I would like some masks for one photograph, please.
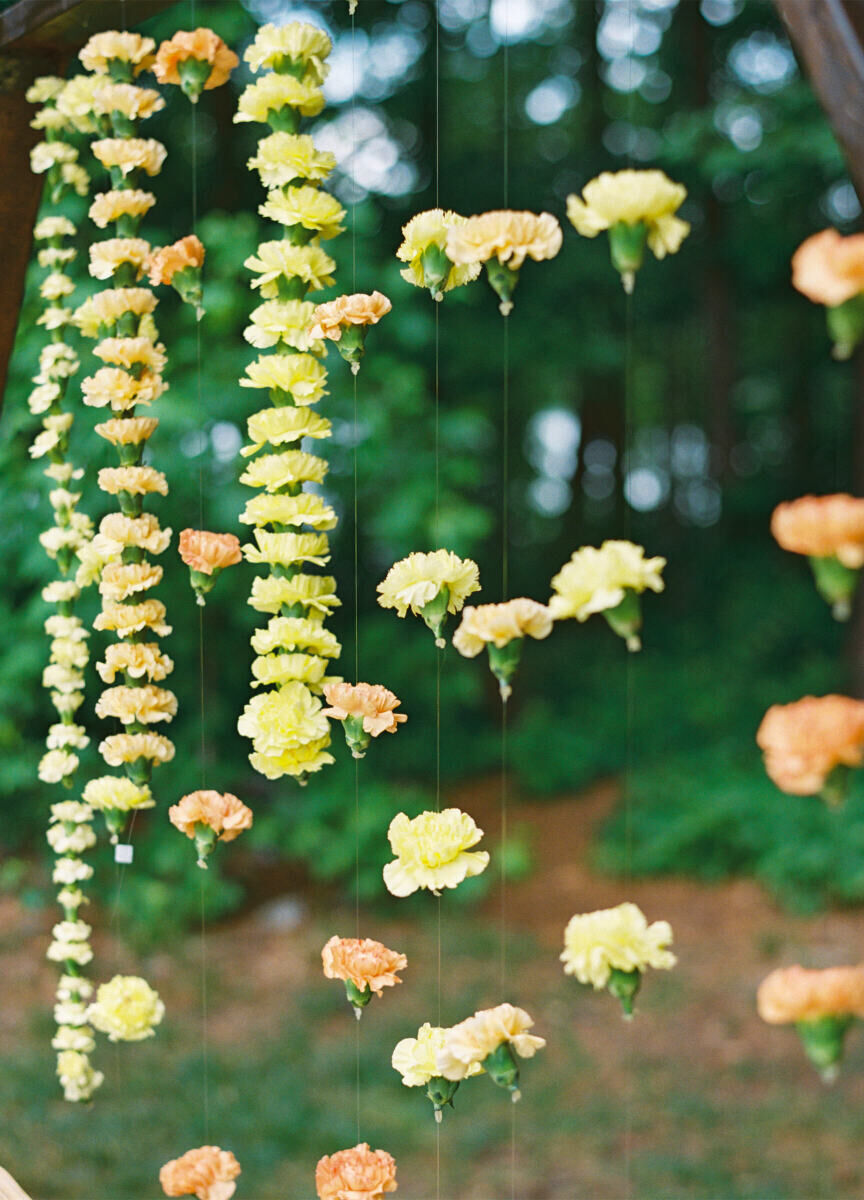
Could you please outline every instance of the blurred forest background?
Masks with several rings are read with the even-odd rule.
[[[343,605],[336,619],[346,675],[353,660],[353,461],[357,457],[360,677],[392,687],[410,718],[398,737],[373,745],[361,768],[360,855],[364,901],[380,902],[390,816],[426,807],[435,788],[435,650],[424,626],[377,608],[374,587],[397,557],[433,546],[436,412],[440,439],[440,543],[480,563],[484,602],[501,599],[502,480],[508,478],[510,593],[547,600],[550,579],[576,547],[623,535],[668,558],[666,593],[646,598],[643,654],[630,657],[601,620],[561,625],[547,642],[527,644],[510,709],[509,764],[515,790],[538,804],[623,773],[626,796],[591,848],[594,864],[610,872],[754,875],[796,910],[864,899],[864,796],[856,793],[842,812],[777,792],[764,775],[753,735],[766,706],[814,692],[861,690],[860,632],[833,624],[802,559],[781,552],[768,535],[775,503],[805,493],[864,488],[864,450],[857,417],[860,366],[832,362],[822,312],[790,288],[789,258],[803,237],[828,225],[852,231],[861,211],[836,144],[768,0],[440,0],[437,9],[425,0],[360,0],[354,40],[344,1],[201,0],[177,4],[142,28],[157,38],[205,20],[241,53],[259,22],[308,17],[326,23],[334,39],[327,107],[311,132],[341,163],[332,185],[349,210],[349,231],[333,243],[340,291],[382,289],[394,310],[370,336],[354,426],[351,375],[334,352],[327,413],[334,421],[327,491],[343,518],[331,541]],[[179,753],[154,779],[160,807],[136,825],[136,863],[117,901],[126,927],[156,942],[197,914],[200,896],[188,844],[167,825],[165,809],[200,779],[249,801],[256,827],[219,862],[225,885],[207,888],[211,917],[236,908],[285,868],[349,889],[354,867],[353,764],[345,751],[305,789],[255,776],[235,724],[248,695],[251,567],[226,572],[204,610],[206,762],[200,763],[198,615],[180,559],[169,553],[161,595],[168,607],[180,715],[170,731]],[[166,293],[156,314],[169,355],[168,392],[151,450],[172,485],[158,516],[175,530],[199,525],[199,485],[205,528],[234,531],[247,493],[237,482],[249,395],[235,383],[251,353],[241,334],[254,301],[241,263],[263,235],[258,179],[244,168],[259,129],[231,121],[246,69],[192,110],[176,88],[146,130],[170,148],[145,235],[159,245],[190,232],[195,186],[207,256],[200,388],[194,318]],[[40,587],[51,571],[37,538],[49,516],[40,464],[27,461],[36,422],[25,404],[41,341],[36,270],[28,286],[3,414],[0,472],[3,511],[0,676],[0,888],[22,890],[28,903],[50,902],[41,856],[48,796],[35,777],[50,708],[38,682],[46,653]],[[555,212],[566,230],[559,258],[524,268],[509,329],[509,437],[503,425],[504,326],[485,281],[450,294],[436,315],[430,297],[402,281],[394,254],[404,221],[437,201],[466,215],[505,205]],[[580,240],[564,219],[565,198],[602,169],[657,165],[687,186],[691,234],[679,254],[640,272],[630,319],[605,239]],[[463,661],[449,649],[443,668],[441,698],[443,787],[468,785],[500,769],[500,705],[484,660]],[[73,456],[92,473],[109,460],[82,407],[73,435]],[[499,851],[514,877],[539,868],[529,836],[516,827]],[[91,489],[82,504],[98,522],[109,499]],[[95,769],[100,723],[90,716],[92,742],[81,771]],[[453,895],[458,904],[493,886],[484,876]],[[90,234],[81,204],[81,255]]]

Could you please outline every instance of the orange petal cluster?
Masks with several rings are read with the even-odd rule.
[[[822,969],[809,969],[795,965],[771,972],[760,985],[757,994],[757,1009],[762,1019],[771,1024],[782,1024],[813,1020],[832,1015],[849,1015],[864,1018],[864,965],[835,967]]]
[[[187,1152],[179,1158],[168,1162],[160,1170],[159,1177],[165,1196],[172,1197],[195,1195],[200,1200],[229,1200],[236,1190],[235,1180],[241,1172],[241,1168],[233,1153],[214,1146],[203,1146]]]
[[[341,341],[343,326],[358,325],[365,326],[378,323],[382,317],[391,311],[392,306],[390,300],[380,292],[375,291],[371,294],[358,293],[342,296],[317,306],[314,315],[315,323],[311,331],[311,337],[317,339],[325,338],[335,341]]]
[[[775,705],[768,709],[760,725],[756,739],[763,752],[766,772],[781,791],[796,795],[815,795],[821,791],[829,774],[839,764],[857,768],[864,760],[864,702],[840,695],[831,694],[823,697],[806,697],[788,705]]]
[[[841,304],[864,291],[864,233],[844,237],[833,229],[826,229],[806,239],[798,248],[792,258],[792,282],[794,287],[813,302],[832,307]]]
[[[316,1168],[316,1189],[319,1200],[381,1200],[387,1194],[397,1190],[395,1161],[390,1154],[382,1150],[371,1151],[367,1143],[362,1143],[352,1148],[339,1151],[331,1156],[321,1157]]]
[[[816,557],[834,556],[845,566],[856,570],[864,564],[864,500],[843,493],[823,496],[808,495],[782,503],[775,508],[771,520],[771,533],[782,548],[790,552]]]
[[[191,58],[212,63],[212,69],[204,85],[205,90],[213,89],[227,82],[231,72],[239,63],[238,56],[228,48],[222,39],[210,29],[200,27],[193,31],[179,31],[169,40],[163,42],[159,48],[152,68],[159,83],[180,84],[178,66],[182,61]]]
[[[171,245],[152,252],[148,257],[146,265],[149,281],[154,286],[161,284],[170,285],[176,272],[191,267],[199,267],[204,263],[205,249],[198,237],[193,234],[185,236]]]
[[[192,569],[208,575],[217,570],[239,563],[242,558],[239,540],[234,534],[222,534],[205,531],[187,529],[180,532],[179,553],[184,563]]]
[[[179,803],[169,809],[169,819],[174,826],[188,837],[194,838],[199,824],[209,827],[225,842],[233,840],[243,831],[251,827],[253,820],[253,812],[235,796],[229,793],[219,793],[214,790],[199,790],[182,797]]]
[[[321,714],[336,720],[344,720],[350,716],[363,717],[363,731],[375,737],[384,732],[396,733],[399,723],[407,721],[407,715],[392,711],[402,702],[383,685],[370,685],[366,683],[350,684],[342,681],[324,685],[324,695],[330,707],[324,710]]]
[[[361,993],[368,986],[375,995],[381,995],[383,987],[396,985],[403,981],[395,973],[406,968],[407,960],[405,955],[391,950],[379,942],[372,939],[346,939],[334,935],[321,950],[324,975],[329,979],[338,979],[346,982],[350,980]]]

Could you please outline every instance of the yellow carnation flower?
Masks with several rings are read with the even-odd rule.
[[[271,190],[266,201],[259,208],[260,215],[289,228],[298,225],[307,230],[314,231],[316,235],[325,240],[335,237],[345,229],[340,223],[345,216],[345,210],[334,196],[315,187],[306,185]]]
[[[86,70],[100,74],[108,74],[112,60],[116,60],[133,64],[136,74],[147,68],[155,50],[154,39],[130,32],[107,31],[92,35],[78,55]]]
[[[442,888],[454,888],[466,878],[481,874],[489,863],[489,855],[486,851],[469,852],[469,848],[477,843],[484,834],[471,817],[455,807],[436,812],[425,812],[411,820],[402,812],[392,819],[388,832],[388,838],[396,858],[385,866],[383,875],[388,891],[398,897],[408,896],[420,888],[427,888],[437,895]]]
[[[136,278],[140,276],[150,253],[150,245],[146,240],[139,238],[111,238],[100,242],[93,243],[89,249],[90,260],[89,273],[95,278],[101,280],[110,279],[121,264],[130,263],[136,268]]]
[[[539,640],[546,637],[552,632],[552,615],[548,607],[526,598],[518,598],[504,603],[465,607],[460,624],[453,636],[453,645],[464,657],[474,657],[490,644],[500,648],[505,646],[514,639],[523,639],[526,635]]]
[[[268,74],[245,88],[238,101],[238,109],[234,117],[234,123],[251,122],[267,123],[270,112],[278,113],[286,106],[296,109],[303,117],[316,117],[324,108],[324,98],[319,88],[286,74]]]
[[[244,53],[244,58],[254,72],[263,69],[279,70],[285,61],[303,64],[307,69],[307,77],[317,83],[322,83],[327,73],[325,61],[333,46],[326,31],[306,22],[293,21],[281,26],[266,24],[260,27],[255,38]]]
[[[257,611],[278,614],[283,608],[299,604],[319,618],[326,618],[333,608],[340,606],[341,602],[335,594],[336,582],[333,577],[298,574],[289,579],[275,576],[257,577],[253,578],[252,593],[247,602]]]
[[[644,548],[627,541],[607,540],[599,548],[583,547],[576,551],[552,581],[553,594],[548,604],[554,620],[574,617],[582,623],[595,613],[605,613],[615,631],[628,638],[628,648],[639,649],[637,632],[640,622],[637,606],[635,613],[626,610],[636,604],[635,597],[646,589],[660,593],[665,587],[660,574],[667,561],[662,557],[644,558]],[[618,609],[627,627],[618,628],[618,617],[611,615]]]
[[[164,1014],[164,1005],[156,992],[140,977],[116,975],[109,983],[101,985],[97,990],[95,1001],[89,1006],[87,1016],[90,1023],[97,1029],[107,1034],[110,1041],[138,1041],[153,1035]]]
[[[163,571],[162,567],[149,563],[133,563],[111,562],[104,567],[99,584],[100,595],[109,600],[119,602],[139,592],[148,590],[161,582]]]
[[[167,479],[163,473],[150,466],[122,466],[102,469],[98,472],[98,484],[101,490],[113,495],[123,492],[133,495],[156,493],[167,496],[168,488]]]
[[[175,753],[174,745],[167,737],[149,732],[148,733],[120,734],[112,735],[103,740],[99,747],[99,751],[107,765],[116,767],[134,763],[140,758],[148,760],[155,766],[172,760]]]
[[[302,563],[323,566],[330,560],[329,543],[326,534],[311,534],[278,533],[255,529],[254,535],[258,548],[248,544],[243,547],[244,554],[248,562],[285,566],[296,566]]]
[[[150,372],[159,373],[164,369],[166,359],[163,346],[154,344],[148,337],[110,337],[104,339],[94,348],[93,353],[107,363],[128,368],[140,365]]]
[[[37,77],[25,92],[25,98],[29,104],[45,104],[49,101],[55,100],[66,85],[66,80],[59,76],[45,76]]]
[[[248,364],[246,376],[240,379],[240,386],[252,388],[276,389],[290,394],[295,404],[299,406],[316,404],[327,392],[325,385],[327,377],[326,367],[310,354],[275,354],[259,358]]]
[[[436,1027],[426,1022],[418,1029],[417,1037],[402,1039],[394,1048],[391,1059],[392,1067],[401,1074],[403,1085],[410,1087],[426,1086],[430,1080],[439,1076],[437,1065],[437,1055],[443,1048],[448,1029],[443,1027]],[[472,1063],[466,1075],[482,1074],[483,1068],[477,1063]]]
[[[100,697],[96,705],[96,715],[104,719],[113,717],[125,725],[136,723],[148,725],[164,721],[171,721],[177,712],[177,698],[171,691],[148,684],[141,686],[131,687],[123,685],[106,689]]]
[[[502,210],[475,216],[448,228],[446,247],[448,257],[458,265],[486,262],[494,258],[516,271],[522,266],[527,256],[538,262],[555,257],[562,246],[562,231],[557,220],[552,214]]]
[[[82,796],[85,803],[95,810],[102,811],[113,809],[121,811],[129,811],[154,807],[155,803],[148,787],[134,783],[129,778],[114,776],[104,776],[89,781],[85,787]]]
[[[118,513],[112,513],[103,518],[100,524],[100,533],[125,547],[134,546],[155,554],[161,554],[169,546],[172,531],[168,529],[162,530],[156,517],[147,512],[137,517],[128,517]]]
[[[313,773],[334,762],[332,755],[326,752],[326,748],[330,743],[329,732],[327,737],[300,747],[271,755],[254,752],[248,758],[254,770],[269,779],[274,780],[286,775],[299,779],[302,783],[306,775]]]
[[[248,435],[252,444],[243,448],[241,452],[246,457],[256,453],[267,443],[276,446],[299,441],[306,437],[319,439],[331,436],[331,422],[305,407],[284,406],[262,410],[250,416],[247,422]]]
[[[261,455],[249,462],[244,472],[240,477],[240,482],[251,487],[264,487],[269,493],[296,483],[313,482],[322,483],[328,469],[328,463],[324,459],[299,450],[290,450],[275,454]]]
[[[75,322],[84,337],[95,338],[100,337],[101,327],[113,325],[127,312],[137,316],[152,313],[158,302],[156,297],[150,289],[129,287],[127,288],[107,289],[88,298],[75,312]]]
[[[338,657],[341,647],[336,636],[317,621],[307,618],[275,616],[269,622],[265,629],[256,630],[251,639],[251,645],[256,654],[263,655],[276,651],[300,651],[331,658]]]
[[[97,424],[94,428],[96,434],[116,446],[132,444],[136,445],[148,440],[158,426],[159,422],[157,418],[134,417],[124,419],[114,418],[106,422]]]
[[[81,384],[83,402],[88,406],[97,407],[111,406],[112,410],[120,412],[129,410],[137,405],[148,405],[165,391],[165,385],[160,375],[145,371],[138,379],[127,371],[112,367],[102,367],[94,375],[84,379]]]
[[[627,973],[642,972],[649,966],[655,969],[670,969],[678,961],[668,947],[672,940],[672,929],[667,921],[656,921],[649,926],[645,917],[636,904],[625,902],[613,908],[573,916],[566,927],[564,935],[564,949],[560,956],[566,974],[574,974],[580,983],[589,984],[598,990],[606,987],[614,970]]]
[[[523,1058],[530,1058],[546,1044],[544,1039],[529,1033],[534,1023],[526,1011],[505,1002],[489,1010],[482,1010],[446,1031],[442,1048],[436,1055],[436,1069],[439,1074],[450,1080],[460,1080],[473,1073],[471,1068],[482,1064],[503,1045],[509,1046],[511,1053]]]
[[[239,519],[244,523],[259,526],[270,524],[299,527],[307,524],[316,530],[331,530],[337,525],[337,516],[332,507],[319,495],[312,493],[302,493],[296,496],[268,494],[264,493],[249,500]]]
[[[168,636],[172,630],[164,621],[166,611],[163,603],[155,599],[149,599],[139,604],[129,604],[105,602],[101,613],[97,615],[94,621],[94,628],[103,631],[113,631],[121,638],[128,637],[148,627],[159,637]]]
[[[57,109],[65,116],[72,127],[81,133],[93,133],[97,131],[97,123],[94,109],[96,92],[105,85],[105,80],[95,75],[80,74],[70,78],[57,98]]]
[[[157,202],[155,196],[151,193],[136,189],[123,189],[110,191],[98,195],[92,203],[89,210],[89,218],[98,228],[104,228],[111,223],[118,221],[123,216],[141,217]]]
[[[443,293],[476,279],[482,268],[480,262],[455,265],[447,256],[445,248],[449,229],[466,224],[466,218],[452,211],[437,208],[416,214],[403,228],[403,241],[397,251],[397,257],[410,265],[401,270],[402,277],[416,286],[429,288],[435,298],[440,299]]]
[[[73,281],[66,275],[57,272],[53,272],[44,279],[40,285],[39,291],[42,298],[52,301],[58,300],[72,293],[76,289]]]
[[[38,130],[50,130],[55,133],[66,129],[69,120],[55,107],[45,107],[39,111],[29,124],[31,128]]]
[[[318,353],[322,348],[321,340],[311,336],[315,307],[311,302],[296,300],[284,301],[268,301],[256,308],[250,315],[251,325],[244,330],[244,338],[259,350],[275,346],[280,342],[296,350],[305,351],[313,349]]]
[[[145,677],[151,682],[157,682],[166,678],[173,670],[173,661],[161,651],[156,643],[136,643],[117,642],[105,648],[105,661],[97,663],[96,667],[102,681],[112,685],[119,674],[124,674],[134,679]]]
[[[38,241],[64,237],[71,237],[75,235],[76,231],[75,225],[66,217],[52,217],[42,218],[35,226],[33,236]]]
[[[289,280],[298,278],[307,285],[310,291],[320,290],[333,285],[334,260],[318,245],[296,246],[286,240],[263,242],[254,255],[245,260],[244,266],[257,274],[250,284],[253,288],[260,287],[262,298],[273,299],[278,298],[278,281],[280,277]]]
[[[126,137],[100,139],[91,143],[91,150],[98,161],[107,169],[118,168],[124,177],[134,170],[142,170],[149,176],[155,176],[160,172],[167,153],[165,146],[157,140]]]
[[[450,551],[440,549],[430,553],[415,552],[392,566],[384,579],[377,587],[379,605],[384,608],[395,608],[399,617],[404,617],[409,609],[416,615],[421,616],[436,635],[436,645],[444,646],[441,632],[446,612],[455,613],[461,610],[467,597],[480,589],[479,573],[476,563],[469,559],[463,560]]]
[[[76,586],[86,587],[99,579],[106,565],[120,559],[124,547],[122,543],[99,532],[88,542],[78,548],[77,553],[79,564],[76,573]]]
[[[283,187],[297,180],[323,181],[332,171],[337,163],[333,153],[318,150],[311,136],[278,131],[258,141],[256,156],[248,160],[247,168],[258,171],[262,185],[267,188]]]
[[[76,149],[67,143],[59,141],[37,143],[30,151],[30,165],[32,173],[39,174],[47,172],[53,167],[59,164],[73,162],[77,159],[78,153]]]
[[[252,661],[253,687],[283,685],[291,681],[297,681],[307,684],[321,682],[328,664],[327,660],[318,656],[299,653],[277,654],[259,656]]]
[[[94,92],[94,111],[99,114],[109,116],[116,111],[130,120],[145,119],[165,108],[165,101],[156,89],[139,87],[128,83],[110,83],[100,80],[100,86]]]
[[[254,696],[247,703],[238,721],[237,727],[239,734],[252,739],[254,751],[265,755],[276,756],[327,737],[329,730],[327,718],[322,715],[321,701],[311,693],[307,687],[298,681],[290,681],[277,690]]]

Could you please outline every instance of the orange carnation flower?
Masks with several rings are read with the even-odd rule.
[[[844,237],[830,227],[806,239],[798,248],[792,258],[792,281],[795,288],[813,302],[832,307],[842,304],[864,290],[864,233]]]
[[[204,1146],[189,1151],[176,1160],[171,1160],[160,1169],[159,1177],[165,1196],[172,1197],[195,1195],[200,1200],[229,1200],[236,1190],[235,1180],[241,1172],[241,1168],[234,1154],[214,1146]]]
[[[195,841],[199,867],[207,868],[205,859],[212,851],[217,840],[228,842],[238,837],[240,833],[252,826],[254,813],[234,795],[229,793],[223,794],[213,790],[198,790],[181,798],[180,802],[169,809],[169,819],[178,830]]]
[[[824,496],[809,495],[777,505],[771,517],[771,532],[778,544],[787,551],[814,557],[835,557],[845,566],[855,569],[864,566],[864,500],[841,493]]]
[[[356,325],[365,326],[378,323],[382,317],[391,311],[392,305],[388,298],[377,290],[370,294],[359,293],[342,296],[317,306],[314,313],[315,323],[310,335],[313,338],[325,338],[335,341],[339,341],[346,326]]]
[[[239,63],[238,57],[211,29],[199,28],[193,31],[179,31],[169,40],[163,42],[158,50],[153,67],[158,82],[179,85],[194,103],[202,90],[210,90],[227,82],[231,72]],[[197,67],[187,66],[190,59]],[[209,67],[209,71],[205,70],[205,64]]]
[[[791,704],[773,706],[766,712],[755,738],[763,752],[766,771],[779,789],[793,795],[815,795],[824,789],[832,771],[839,766],[858,767],[864,760],[864,701],[834,694],[821,697],[805,697]]]
[[[757,994],[757,1009],[762,1019],[771,1024],[784,1024],[817,1019],[833,1015],[847,1015],[864,1018],[864,965],[814,969],[795,966],[775,969],[760,984]]]
[[[367,1143],[362,1143],[352,1148],[339,1151],[331,1156],[322,1157],[316,1167],[316,1189],[319,1200],[383,1200],[384,1195],[397,1190],[395,1161],[390,1154],[382,1150],[371,1151]]]
[[[407,720],[407,715],[392,711],[402,702],[390,691],[381,685],[370,685],[366,683],[352,684],[340,681],[325,685],[323,689],[324,695],[330,707],[321,711],[323,716],[342,721],[347,743],[355,758],[363,757],[372,737],[376,737],[385,732],[396,733],[399,725]]]
[[[148,257],[146,266],[150,283],[155,286],[161,284],[171,285],[176,273],[187,268],[200,268],[204,261],[205,249],[200,240],[194,234],[185,236],[169,246],[153,251]]]
[[[180,533],[179,552],[184,563],[192,569],[207,575],[242,561],[239,539],[234,535],[187,529]]]
[[[407,966],[407,956],[389,949],[381,943],[372,939],[347,939],[333,936],[322,949],[323,974],[329,979],[338,979],[352,984],[358,993],[371,992],[380,996],[384,986],[393,986],[402,982],[396,973]]]

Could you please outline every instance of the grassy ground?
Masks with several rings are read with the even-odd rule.
[[[111,939],[97,947],[104,973],[133,969],[147,976],[166,1000],[168,1016],[156,1039],[135,1045],[99,1048],[99,1064],[108,1078],[90,1110],[58,1100],[49,1041],[52,969],[41,961],[50,914],[27,913],[8,898],[0,903],[0,954],[4,999],[0,1014],[0,1161],[37,1200],[156,1200],[158,1166],[191,1146],[211,1142],[233,1149],[244,1166],[237,1200],[298,1200],[312,1196],[314,1165],[320,1155],[355,1143],[358,1135],[396,1155],[404,1200],[624,1200],[817,1200],[846,1200],[863,1194],[864,1039],[853,1029],[844,1076],[828,1091],[805,1063],[793,1032],[762,1026],[752,1000],[759,979],[777,962],[853,962],[864,932],[864,917],[846,912],[799,919],[777,910],[755,884],[742,881],[709,887],[684,880],[623,882],[591,875],[583,853],[591,829],[615,801],[611,788],[601,788],[581,800],[513,808],[512,819],[529,830],[540,870],[508,891],[504,971],[498,895],[471,917],[442,902],[442,1019],[448,1023],[507,998],[529,1009],[548,1048],[523,1069],[523,1101],[516,1107],[485,1078],[463,1086],[439,1133],[420,1091],[404,1089],[388,1063],[392,1045],[438,1013],[438,923],[433,899],[418,921],[401,913],[364,919],[362,931],[408,953],[405,984],[371,1005],[358,1027],[337,985],[320,976],[320,946],[332,932],[354,933],[354,910],[314,903],[294,928],[275,928],[269,907],[189,940],[140,962]],[[647,980],[634,1023],[624,1024],[609,997],[584,991],[561,974],[557,957],[562,926],[573,911],[617,902],[629,895],[651,917],[668,916],[675,930],[679,967]],[[474,810],[493,832],[496,788],[473,789]],[[206,983],[206,1044],[201,1016]]]

